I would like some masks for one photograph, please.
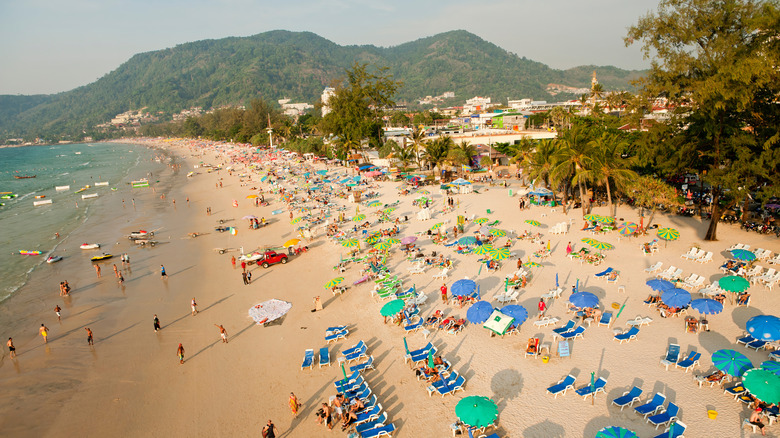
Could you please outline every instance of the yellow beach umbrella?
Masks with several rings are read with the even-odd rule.
[[[329,289],[334,287],[342,283],[344,279],[344,277],[338,277],[331,280],[325,284],[324,288]]]
[[[487,244],[483,244],[476,247],[472,253],[480,255],[487,254],[488,254],[494,249],[492,245]]]
[[[287,241],[283,244],[283,247],[287,248],[298,244],[301,240],[297,238],[294,238]]]
[[[473,221],[478,224],[483,224],[488,222],[490,220],[486,218],[479,218]]]
[[[296,217],[289,222],[292,224],[296,224],[300,222],[303,218],[304,217]]]

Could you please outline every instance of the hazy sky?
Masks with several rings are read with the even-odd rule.
[[[509,51],[556,68],[566,68],[584,64],[609,65],[632,69],[646,68],[650,63],[643,59],[638,46],[624,47],[623,41],[627,28],[656,6],[659,0],[488,0],[484,1],[368,0],[254,0],[0,0],[0,94],[29,94],[62,92],[92,82],[118,67],[136,53],[157,50],[196,40],[251,35],[274,29],[314,32],[340,45],[367,44],[390,46],[455,29],[465,29]]]

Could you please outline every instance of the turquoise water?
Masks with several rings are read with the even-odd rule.
[[[22,285],[37,266],[44,264],[46,255],[50,253],[57,254],[57,246],[60,241],[85,221],[102,197],[111,195],[111,187],[125,189],[130,181],[128,177],[132,170],[134,176],[154,158],[154,152],[142,146],[114,143],[97,143],[23,147],[0,149],[0,192],[11,192],[18,196],[13,199],[0,199],[0,226],[0,300],[5,299]],[[35,197],[42,195],[52,200],[52,205],[34,206]],[[27,256],[19,254],[19,250],[42,250],[42,256]],[[13,175],[36,175],[35,179],[14,179]],[[83,200],[82,194],[99,194],[97,199]],[[71,186],[68,191],[56,191],[55,186]],[[74,193],[86,184],[92,187],[81,193]],[[108,182],[109,186],[94,186],[98,182]],[[55,233],[60,233],[60,239],[55,238]]]

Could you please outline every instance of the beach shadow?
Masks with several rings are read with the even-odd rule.
[[[228,340],[231,341],[237,338],[244,333],[257,324],[253,322],[249,324],[249,325],[233,335],[228,337]]]
[[[198,313],[200,313],[204,312],[209,309],[225,301],[231,297],[235,295],[235,293],[230,295],[229,295],[211,304],[207,307],[199,311]]]
[[[196,353],[188,358],[185,359],[186,363],[190,361],[205,351],[211,348],[218,343],[221,343],[221,339],[219,337],[218,339],[209,344],[205,347],[200,350]]]
[[[111,338],[124,332],[139,324],[138,322],[135,323],[110,335],[106,337],[102,338],[101,337],[99,341],[97,341],[98,343],[106,341]]]
[[[195,267],[195,265],[191,265],[190,267],[184,268],[173,273],[168,274],[169,277],[171,277],[175,275],[177,275],[183,272],[193,268]]]
[[[161,326],[161,330],[173,325],[174,324],[180,321],[189,316],[191,316],[191,312],[188,312],[186,313],[180,317],[166,324],[162,325]]]
[[[545,419],[545,421],[535,424],[523,430],[522,435],[525,438],[565,438],[565,429],[560,425]]]
[[[721,334],[712,330],[708,332],[699,332],[699,345],[711,355],[711,354],[720,349],[734,343]]]
[[[510,400],[517,398],[521,395],[523,387],[523,377],[517,370],[509,368],[496,373],[491,380],[491,389],[494,395],[492,398],[497,404],[500,410],[506,407]]]
[[[739,306],[733,310],[731,314],[733,322],[739,327],[745,327],[747,321],[751,318],[756,316],[764,314],[757,308],[749,306]]]

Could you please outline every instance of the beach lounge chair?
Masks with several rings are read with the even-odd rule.
[[[780,361],[780,350],[776,350],[769,353],[769,358],[774,360],[776,361]]]
[[[318,360],[319,364],[319,368],[323,367],[324,366],[330,366],[330,359],[328,347],[322,347],[319,351],[319,358]]]
[[[540,327],[544,326],[545,327],[551,324],[556,324],[560,319],[556,317],[553,317],[545,316],[540,319],[534,322],[535,327]]]
[[[562,334],[558,336],[560,336],[562,340],[571,340],[575,339],[579,337],[584,337],[583,335],[585,331],[585,327],[581,325],[575,329],[571,331]],[[554,338],[555,340],[555,336],[554,334]]]
[[[416,265],[408,268],[409,273],[413,275],[416,274],[423,274],[425,271],[426,265],[422,264],[420,265]]]
[[[656,274],[656,277],[661,278],[665,276],[666,275],[671,275],[677,268],[674,266],[670,266],[665,270],[661,271]]]
[[[406,357],[406,359],[410,360],[413,364],[424,360],[427,360],[429,354],[428,350],[424,350],[426,351],[421,351],[414,353],[409,356]],[[431,346],[430,351],[431,349],[435,355],[436,351],[436,347]]]
[[[566,391],[569,389],[573,389],[573,385],[575,381],[575,377],[571,375],[567,375],[564,379],[561,380],[557,383],[547,388],[547,392],[553,395],[557,398],[557,395],[561,394],[565,395]]]
[[[680,350],[680,346],[677,344],[669,344],[665,358],[660,361],[661,364],[665,366],[667,371],[669,366],[674,364],[675,366],[679,358]]]
[[[692,260],[696,258],[696,254],[697,254],[699,250],[695,247],[691,247],[688,252],[681,255],[681,258],[688,259]]]
[[[718,386],[726,380],[727,375],[719,370],[708,375],[702,375],[694,376],[694,379],[698,384],[701,389],[704,383],[709,383],[710,387],[712,387],[717,384]]]
[[[538,357],[539,351],[539,338],[530,338],[525,352],[525,356],[531,356],[535,358]]]
[[[342,355],[346,356],[354,352],[359,350],[364,347],[365,347],[365,344],[363,340],[361,340],[354,346],[348,349],[342,351]]]
[[[608,327],[611,325],[613,313],[611,312],[604,312],[598,322],[598,326],[604,325]]]
[[[449,270],[451,269],[447,268],[442,268],[439,272],[432,277],[434,279],[446,279],[448,276]]]
[[[767,261],[768,264],[780,264],[780,253],[779,253],[775,255],[775,257],[768,260]]]
[[[357,414],[357,418],[353,424],[360,424],[378,419],[380,414],[382,410],[382,407],[380,403],[378,403],[370,409],[369,409],[364,412]]]
[[[702,257],[696,260],[699,263],[707,263],[713,260],[713,252],[709,251]]]
[[[556,298],[560,298],[563,291],[563,288],[559,287],[558,288],[549,290],[548,293],[542,295],[541,298],[549,299]]]
[[[623,341],[628,342],[632,340],[636,339],[636,335],[639,333],[639,329],[637,326],[633,326],[626,332],[619,334],[615,335],[613,339],[619,341],[621,345]]]
[[[613,404],[620,407],[622,411],[625,406],[630,406],[634,403],[640,401],[639,397],[643,392],[641,388],[634,386],[631,390],[623,393],[623,395],[613,400],[612,403]]]
[[[687,374],[688,370],[692,370],[695,366],[699,364],[699,360],[701,357],[701,353],[693,351],[688,354],[688,356],[679,362],[675,364],[675,368],[683,368]]]
[[[387,419],[387,413],[383,412],[380,416],[375,419],[355,426],[355,431],[359,434],[361,434],[375,428],[384,426],[384,423]]]
[[[650,401],[635,408],[634,409],[637,413],[641,415],[645,418],[649,415],[653,415],[663,408],[663,405],[665,401],[665,396],[660,393],[656,393]]]
[[[343,330],[326,332],[325,339],[327,344],[328,343],[337,341],[341,339],[345,339],[349,332],[348,329],[344,328]]]
[[[407,303],[415,305],[420,305],[426,302],[428,297],[425,293],[418,293],[418,295],[408,300]]]
[[[356,386],[343,390],[344,395],[349,399],[354,398],[358,398],[362,400],[367,398],[371,395],[371,390],[364,381],[363,384],[359,386]]]
[[[648,325],[653,321],[652,318],[648,317],[643,317],[639,314],[637,317],[631,320],[627,321],[628,326],[637,326]]]
[[[518,301],[519,296],[520,292],[516,290],[512,290],[506,294],[501,294],[496,296],[495,299],[499,302],[503,304],[504,303],[515,301]]]
[[[355,372],[360,372],[364,371],[368,369],[375,369],[373,365],[374,360],[373,356],[369,356],[368,360],[366,362],[355,365],[350,367],[350,371]]]
[[[354,351],[348,355],[344,355],[344,358],[347,363],[358,360],[362,358],[366,358],[367,356],[366,351],[367,353],[367,348],[364,344],[363,347],[358,350]]]
[[[739,383],[735,385],[730,387],[724,388],[724,394],[733,395],[735,400],[741,395],[748,391],[747,390],[741,383]]]
[[[757,351],[760,349],[764,348],[767,346],[767,342],[763,340],[753,340],[755,341],[745,344],[746,349],[747,348],[751,348]]]
[[[737,339],[736,343],[738,344],[742,344],[746,345],[757,340],[757,339],[752,336],[753,335],[746,334],[746,335],[742,337]]]
[[[341,389],[339,388],[344,385],[353,386],[356,381],[356,379],[361,376],[360,375],[359,371],[353,370],[351,374],[344,379],[337,380],[334,384],[337,388],[337,389]]]
[[[612,267],[608,267],[607,269],[601,272],[594,274],[594,277],[597,278],[605,278],[614,270]]]
[[[686,425],[678,420],[674,420],[665,430],[664,433],[658,435],[653,438],[684,438],[684,433],[687,427]]]
[[[645,268],[645,272],[652,273],[659,271],[663,263],[664,262],[658,262],[653,265],[647,268]]]
[[[404,327],[405,332],[409,333],[411,332],[415,332],[423,326],[423,320],[418,315],[414,320],[414,322],[410,321]]]
[[[574,329],[575,325],[576,324],[574,320],[569,320],[566,324],[565,326],[558,328],[552,330],[554,334],[560,335],[561,334],[565,333]]]
[[[342,379],[338,381],[334,382],[334,387],[335,386],[337,390],[345,392],[358,392],[362,391],[366,386],[367,388],[367,383],[362,376],[358,374],[358,376],[351,380],[347,379]]]
[[[671,273],[667,273],[663,275],[661,275],[661,277],[670,281],[674,279],[678,278],[682,275],[683,271],[682,269],[678,268],[677,267],[675,271]]]
[[[594,382],[593,387],[589,384],[575,391],[578,395],[582,396],[585,401],[589,396],[592,396],[600,392],[605,393],[604,389],[607,382],[607,380],[601,377],[600,377]]]
[[[666,410],[658,414],[651,416],[647,418],[648,423],[650,423],[656,426],[656,430],[660,425],[666,425],[677,418],[677,415],[679,411],[679,407],[673,403],[670,402]]]
[[[393,423],[389,423],[389,424],[369,430],[361,434],[361,438],[375,438],[385,436],[390,437],[396,429]]]
[[[312,349],[306,349],[305,351],[305,355],[302,364],[301,369],[307,368],[311,369],[313,368],[314,360],[314,350]]]

